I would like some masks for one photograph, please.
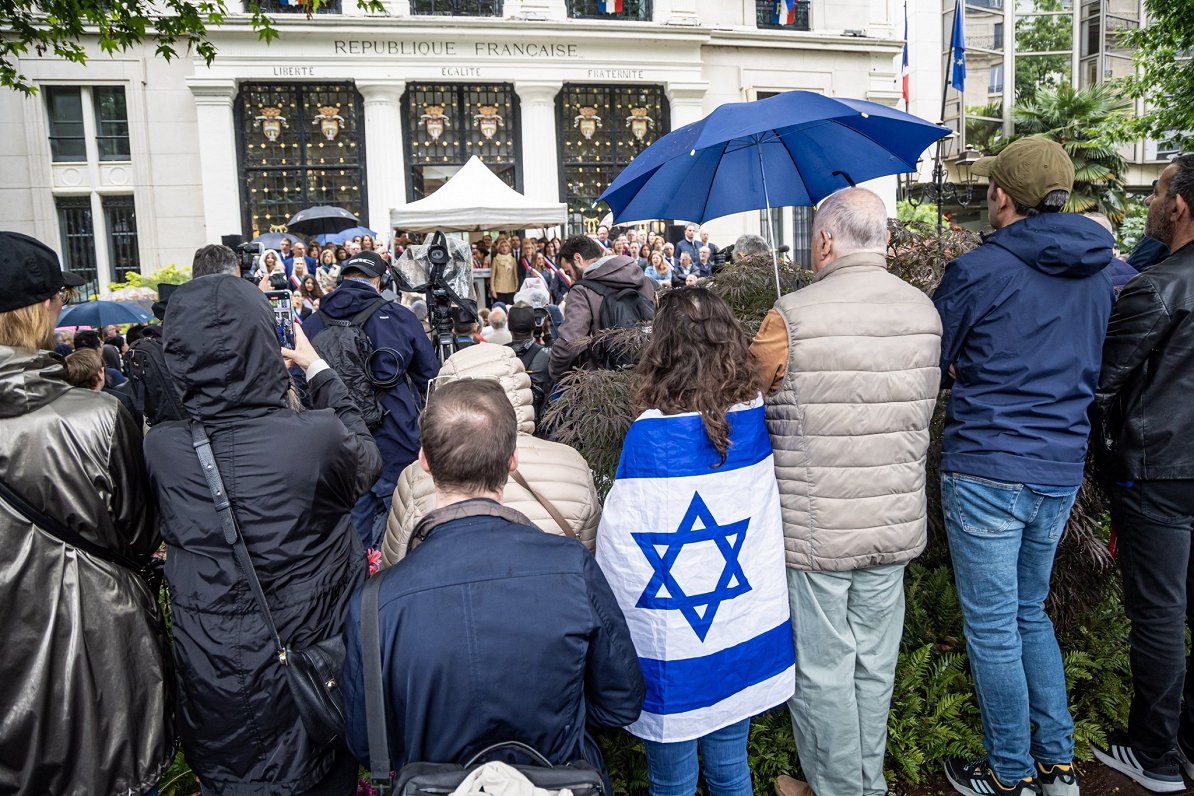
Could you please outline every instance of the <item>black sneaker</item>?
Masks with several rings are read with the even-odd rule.
[[[986,759],[971,761],[964,761],[958,758],[948,758],[945,764],[945,774],[954,789],[965,796],[1023,796],[1027,794],[1040,794],[1041,790],[1036,781],[1030,778],[1023,779],[1011,785],[1006,785],[1000,782],[991,770]]]
[[[1150,791],[1164,793],[1184,791],[1185,785],[1181,773],[1181,768],[1177,762],[1164,760],[1160,761],[1147,760],[1138,755],[1124,733],[1114,733],[1109,737],[1106,749],[1092,744],[1092,750],[1096,758],[1108,766],[1126,775]]]
[[[1194,779],[1194,747],[1187,745],[1179,733],[1177,746],[1179,761],[1187,776]]]
[[[1055,764],[1047,767],[1036,761],[1037,781],[1044,796],[1079,796],[1080,792],[1076,774],[1072,764]]]

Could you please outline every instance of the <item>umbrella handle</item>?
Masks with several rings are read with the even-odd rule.
[[[848,173],[842,170],[835,170],[830,173],[834,176],[841,176],[848,184],[850,188],[856,187],[856,183],[850,176]]]

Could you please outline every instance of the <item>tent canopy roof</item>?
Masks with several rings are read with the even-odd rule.
[[[557,202],[545,202],[529,198],[511,188],[485,166],[477,156],[473,156],[451,179],[428,197],[391,210],[391,223],[394,228],[413,232],[454,231],[475,231],[493,229],[516,229],[561,225],[566,222],[566,204]]]

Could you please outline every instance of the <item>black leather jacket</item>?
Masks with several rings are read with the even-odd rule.
[[[173,756],[168,650],[156,596],[135,573],[64,544],[0,499],[0,697],[0,795],[106,796],[142,794],[154,789]],[[45,351],[35,352],[0,345],[0,476],[26,501],[90,541],[142,563],[159,547],[158,514],[147,485],[139,428],[113,397],[68,385],[60,358]]]
[[[1194,428],[1194,339],[1194,243],[1189,243],[1128,283],[1114,307],[1105,344],[1096,403],[1114,477],[1153,480],[1194,478],[1194,448],[1190,438]]]

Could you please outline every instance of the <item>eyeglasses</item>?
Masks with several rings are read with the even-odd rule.
[[[68,286],[63,286],[58,292],[58,297],[61,304],[66,305],[77,299],[78,293],[75,289]]]

